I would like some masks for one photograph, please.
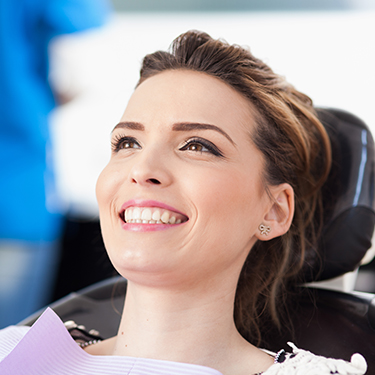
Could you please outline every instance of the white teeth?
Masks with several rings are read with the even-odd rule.
[[[126,209],[124,213],[123,219],[128,223],[156,224],[179,224],[182,222],[182,218],[176,219],[176,216],[171,216],[174,214],[169,211],[164,211],[160,209],[156,208],[144,207],[131,207]]]
[[[151,220],[152,218],[152,214],[150,209],[149,208],[145,208],[147,209],[144,209],[141,216],[142,220],[147,221]]]
[[[133,211],[132,218],[133,219],[141,219],[141,211],[139,207],[135,207]]]
[[[160,219],[163,223],[166,223],[164,224],[168,223],[170,215],[169,216],[169,212],[165,211],[162,215]]]
[[[161,215],[159,210],[156,210],[152,215],[152,220],[156,221],[160,220]]]
[[[125,212],[125,221],[128,222],[132,219],[132,211],[131,209],[127,209]]]

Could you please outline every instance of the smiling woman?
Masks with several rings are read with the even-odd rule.
[[[84,345],[85,362],[77,355],[77,363],[95,363],[96,370],[109,374],[154,374],[215,374],[234,375],[303,373],[316,374],[364,374],[367,367],[363,357],[357,354],[348,362],[320,357],[292,346],[294,353],[271,353],[257,348],[263,333],[275,326],[279,328],[286,323],[286,297],[297,281],[305,258],[314,250],[321,223],[321,188],[331,167],[330,143],[323,126],[317,118],[310,99],[297,91],[247,50],[212,39],[205,33],[188,32],[175,40],[171,52],[157,52],[144,58],[139,82],[119,123],[112,132],[112,153],[110,161],[98,179],[97,193],[103,237],[110,258],[118,272],[128,280],[126,299],[117,336],[91,345]]]

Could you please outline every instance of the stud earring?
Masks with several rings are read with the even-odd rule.
[[[260,232],[261,235],[266,235],[266,236],[270,233],[271,229],[271,227],[263,224],[260,224],[258,228]]]

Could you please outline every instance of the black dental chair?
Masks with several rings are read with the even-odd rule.
[[[332,109],[318,109],[318,113],[330,136],[333,153],[333,162],[330,175],[323,189],[324,199],[324,227],[319,248],[319,254],[305,270],[305,278],[309,281],[328,280],[357,269],[362,259],[370,247],[375,223],[374,178],[375,167],[374,142],[370,132],[362,121],[349,113]],[[299,307],[292,318],[295,330],[294,338],[289,333],[273,334],[271,350],[288,349],[285,345],[287,341],[293,341],[299,347],[324,356],[349,360],[353,353],[358,352],[364,355],[368,363],[368,374],[375,374],[375,295],[367,293],[353,292],[347,293],[308,286],[303,286],[298,297]],[[73,320],[89,329],[96,328],[104,338],[116,335],[126,291],[126,280],[120,277],[115,277],[69,295],[51,305],[63,321]],[[20,323],[30,325],[37,319],[40,313],[36,314]]]

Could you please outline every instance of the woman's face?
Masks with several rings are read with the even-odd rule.
[[[146,80],[136,89],[129,102],[121,121],[113,130],[111,159],[98,179],[97,192],[103,236],[108,253],[116,269],[126,278],[139,282],[177,283],[216,277],[237,277],[249,251],[259,235],[258,227],[272,204],[261,181],[265,163],[262,156],[252,142],[251,135],[255,124],[251,104],[232,88],[219,80],[203,73],[181,70],[163,72]]]

